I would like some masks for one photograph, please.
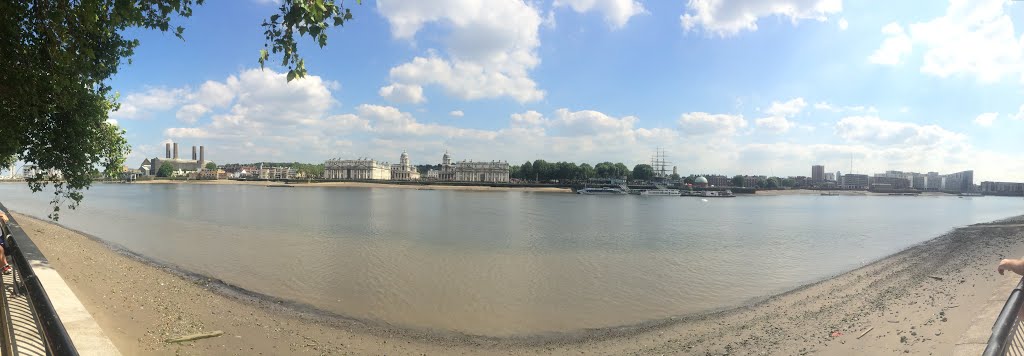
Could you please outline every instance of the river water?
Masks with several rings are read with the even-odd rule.
[[[992,197],[977,198],[874,196],[750,196],[707,200],[691,197],[593,196],[554,193],[488,192],[370,188],[282,188],[237,185],[139,184],[99,184],[87,191],[84,203],[75,211],[62,211],[60,223],[124,247],[155,260],[218,279],[252,291],[307,304],[336,314],[403,327],[493,336],[517,336],[625,325],[731,307],[838,274],[937,236],[955,227],[1024,213],[1024,199]],[[13,210],[40,217],[47,216],[49,194],[30,194],[24,184],[0,184],[0,201]]]

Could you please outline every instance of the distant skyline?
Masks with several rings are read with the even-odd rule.
[[[349,2],[355,18],[344,27],[331,30],[329,45],[321,50],[304,39],[302,49],[310,76],[288,84],[280,66],[260,71],[256,59],[264,40],[259,24],[278,7],[273,0],[207,2],[180,24],[186,28],[184,42],[167,33],[131,31],[142,42],[130,64],[124,66],[110,84],[121,94],[122,109],[110,117],[127,131],[133,153],[126,164],[134,168],[146,157],[163,157],[164,141],[206,146],[208,159],[217,162],[295,161],[316,163],[332,157],[369,157],[394,163],[405,149],[415,164],[437,164],[447,149],[455,160],[550,161],[648,163],[657,146],[663,148],[682,174],[701,173],[810,176],[810,165],[823,164],[826,172],[848,172],[852,156],[855,173],[871,174],[891,170],[950,173],[973,168],[976,180],[1024,181],[1024,164],[1017,156],[1024,148],[1024,37],[1015,25],[1024,20],[1024,2],[996,1],[905,2],[817,0],[730,1],[726,0],[658,1],[619,0],[489,1],[450,0],[423,2],[373,1]]]

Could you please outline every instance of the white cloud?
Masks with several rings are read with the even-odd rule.
[[[109,117],[120,119],[140,119],[149,118],[154,111],[161,111],[170,109],[183,102],[188,97],[189,93],[187,88],[172,89],[162,88],[150,88],[142,92],[128,94],[123,99],[119,100],[120,104],[120,110],[109,113]]]
[[[646,13],[645,9],[639,1],[629,0],[555,0],[553,5],[554,7],[567,6],[580,13],[592,11],[599,11],[604,13],[605,20],[612,28],[617,29],[624,27],[630,19],[634,16]]]
[[[882,145],[940,146],[947,146],[957,143],[961,143],[966,141],[965,135],[946,130],[936,125],[920,125],[912,123],[883,120],[875,116],[852,116],[841,119],[836,125],[836,135],[848,141],[852,142]]]
[[[865,106],[861,105],[853,106],[839,106],[835,105],[825,102],[818,102],[813,105],[814,109],[836,112],[855,112],[860,113],[864,112],[869,113],[877,113],[878,109],[873,106]]]
[[[784,117],[778,116],[773,116],[769,117],[761,118],[755,120],[756,126],[774,133],[785,133],[795,126],[795,124]]]
[[[119,124],[117,120],[112,118],[108,118],[106,121],[106,123],[113,124],[111,125],[118,126]]]
[[[708,135],[732,136],[738,133],[738,131],[748,126],[747,122],[742,115],[712,114],[701,112],[683,113],[678,121],[679,128],[683,134],[691,136]]]
[[[785,102],[780,102],[776,101],[772,103],[770,107],[764,111],[764,112],[773,116],[792,117],[800,113],[807,105],[806,101],[802,98],[799,97]]]
[[[797,126],[791,119],[804,110],[808,106],[804,98],[798,97],[785,102],[773,101],[769,108],[764,110],[765,113],[771,115],[767,117],[756,119],[755,124],[757,127],[773,133],[784,133]],[[815,107],[821,106],[825,108],[832,109],[832,107],[824,103],[818,103]],[[806,126],[812,129],[812,127]]]
[[[550,127],[557,129],[563,136],[619,136],[627,134],[633,130],[638,118],[632,116],[628,116],[620,118],[613,117],[598,111],[590,110],[585,110],[573,112],[565,108],[555,110],[554,119],[550,121]]]
[[[894,30],[900,25],[894,23],[886,26],[891,32],[878,51],[868,59],[875,63],[892,65],[900,63],[900,58],[910,53],[911,43],[922,49],[922,61],[921,72],[943,78],[958,75],[971,76],[984,83],[996,82],[1009,78],[1020,81],[1024,80],[1024,36],[1017,36],[1011,17],[1006,11],[1012,2],[1001,0],[952,0],[943,16],[927,21],[909,25],[909,34]]]
[[[207,138],[212,137],[210,133],[204,129],[191,127],[193,128],[169,128],[165,130],[164,134],[169,137],[174,138]]]
[[[450,112],[449,111],[449,115],[453,117],[460,117],[458,118],[464,117],[464,112],[460,110],[454,110]]]
[[[411,85],[439,85],[448,95],[467,100],[489,98],[510,97],[520,102],[530,102],[542,99],[545,94],[527,74],[541,61],[535,51],[540,44],[538,29],[542,21],[537,9],[522,1],[483,2],[466,0],[442,0],[436,1],[378,1],[378,10],[389,22],[393,38],[411,41],[424,25],[436,22],[448,32],[441,40],[446,46],[443,56],[432,50],[425,56],[419,56],[390,70],[391,83]]]
[[[987,127],[991,127],[998,116],[998,113],[994,112],[990,112],[988,113],[983,113],[977,116],[973,121],[976,124],[980,126]]]
[[[379,95],[392,102],[405,103],[421,103],[426,100],[423,94],[423,88],[418,85],[392,84],[380,88]]]
[[[830,15],[840,13],[842,9],[842,0],[689,0],[686,11],[680,18],[682,26],[687,32],[699,27],[709,33],[724,37],[735,35],[742,31],[756,31],[758,27],[757,22],[761,17],[777,16],[787,18],[795,25],[802,20],[826,21]]]
[[[190,104],[183,106],[179,109],[175,115],[177,119],[181,121],[189,124],[194,123],[203,115],[209,112],[211,110],[209,108],[201,104]]]
[[[1013,118],[1017,120],[1024,120],[1024,105],[1021,105],[1017,113]]]
[[[838,26],[840,30],[844,31],[848,29],[849,25],[849,23],[845,18],[841,18],[838,22]]]
[[[510,115],[511,119],[510,123],[512,127],[521,127],[542,126],[547,124],[547,120],[543,116],[542,114],[536,111],[531,110],[523,113],[515,113]]]
[[[868,59],[872,63],[887,65],[895,65],[901,63],[904,57],[910,54],[912,50],[912,41],[901,26],[897,23],[893,22],[883,27],[881,32],[887,36],[880,48],[875,51]]]

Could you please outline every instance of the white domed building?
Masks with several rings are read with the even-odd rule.
[[[700,187],[707,187],[708,185],[708,179],[702,176],[698,176],[694,181],[694,185]]]
[[[401,155],[399,163],[391,166],[391,180],[420,180],[420,174],[416,167],[410,164],[409,154],[404,149]]]

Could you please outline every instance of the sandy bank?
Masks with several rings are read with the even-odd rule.
[[[288,184],[289,186],[300,187],[327,187],[350,188],[379,188],[402,189],[437,190],[480,191],[513,191],[536,192],[563,193],[571,193],[571,189],[565,188],[537,187],[502,187],[480,186],[460,186],[438,185],[411,185],[380,183],[356,182],[324,182],[322,183],[304,183]],[[282,184],[278,182],[256,181],[216,180],[195,180],[191,181],[175,180],[150,180],[146,181],[138,181],[131,184],[194,184],[217,185],[247,185],[264,186]]]
[[[1011,276],[1000,276],[992,270],[1000,257],[1024,255],[1024,219],[1019,218],[997,223],[973,226],[957,230],[851,272],[743,308],[702,316],[659,321],[639,326],[586,331],[579,334],[521,339],[497,339],[467,336],[433,335],[344,319],[321,317],[263,299],[230,292],[202,278],[189,278],[168,269],[117,252],[85,236],[53,224],[16,214],[17,219],[124,354],[568,354],[734,354],[747,355],[768,354],[793,355],[802,353],[851,355],[872,354],[947,354],[987,298]],[[224,330],[224,336],[181,345],[164,344],[162,338],[211,330]],[[756,259],[745,267],[756,273]],[[855,338],[870,327],[874,329],[860,339]]]

